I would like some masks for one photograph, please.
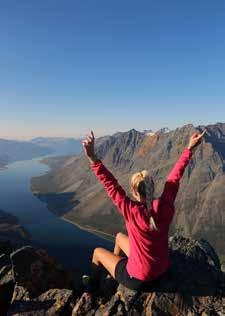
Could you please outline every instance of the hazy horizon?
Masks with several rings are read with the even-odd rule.
[[[168,126],[161,126],[157,128],[151,128],[150,126],[145,128],[136,128],[131,126],[130,128],[118,130],[113,131],[105,133],[104,132],[100,133],[96,132],[95,128],[94,130],[93,128],[96,137],[100,137],[110,135],[112,135],[118,132],[125,132],[130,130],[134,128],[138,131],[142,132],[145,130],[151,130],[155,132],[162,128],[168,128],[172,130],[176,129],[188,124],[192,124],[194,127],[198,127],[200,125],[206,126],[208,125],[220,123],[225,123],[225,121],[217,121],[215,122],[199,122],[195,124],[192,122],[187,122],[181,125],[177,126],[170,127]],[[35,138],[41,137],[46,138],[68,138],[81,139],[85,137],[85,135],[92,129],[87,129],[85,133],[81,134],[66,135],[62,133],[63,134],[50,135],[38,134],[34,136],[17,138],[17,136],[13,137],[7,137],[9,136],[4,137],[0,133],[0,139],[12,140],[25,141],[29,141]]]

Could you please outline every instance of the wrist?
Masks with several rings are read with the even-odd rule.
[[[99,158],[95,155],[94,155],[90,157],[88,157],[88,158],[91,164],[92,163],[96,163],[98,159]]]
[[[187,146],[187,148],[191,155],[193,155],[195,150],[196,149],[192,146]]]

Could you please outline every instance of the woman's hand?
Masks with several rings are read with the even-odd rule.
[[[206,132],[206,128],[202,133],[198,134],[199,133],[194,133],[191,137],[189,141],[188,149],[193,150],[195,148],[201,143],[204,136]]]
[[[92,129],[89,135],[86,135],[86,139],[83,141],[82,142],[82,146],[83,144],[84,151],[86,155],[87,156],[91,163],[95,163],[97,161],[97,157],[95,153],[94,144],[94,142],[95,138]]]

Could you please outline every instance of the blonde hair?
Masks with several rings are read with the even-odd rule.
[[[138,199],[138,197],[135,193],[135,191],[139,193],[141,197],[145,198],[146,202],[146,205],[150,215],[149,218],[149,226],[150,230],[157,230],[157,227],[154,219],[152,215],[151,214],[152,205],[154,196],[154,183],[152,178],[149,174],[147,170],[144,170],[140,172],[136,172],[131,178],[131,187],[133,191],[134,192],[132,192],[135,198]]]

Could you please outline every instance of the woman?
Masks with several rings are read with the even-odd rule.
[[[146,170],[134,174],[131,179],[131,188],[135,201],[130,199],[111,173],[96,156],[94,145],[94,134],[92,130],[83,142],[83,147],[86,155],[90,161],[91,168],[106,190],[111,199],[125,219],[128,236],[121,233],[116,234],[114,253],[102,248],[95,248],[92,259],[93,271],[92,282],[97,282],[101,266],[103,266],[118,282],[131,289],[138,290],[142,288],[146,283],[157,278],[165,272],[166,272],[170,264],[169,260],[168,245],[168,235],[169,227],[174,215],[174,203],[179,187],[179,182],[192,156],[193,149],[199,145],[206,131],[206,130],[199,134],[195,133],[190,139],[188,146],[184,150],[179,159],[167,178],[163,192],[159,199],[154,199],[154,182]],[[127,257],[120,256],[121,249],[125,253]]]

